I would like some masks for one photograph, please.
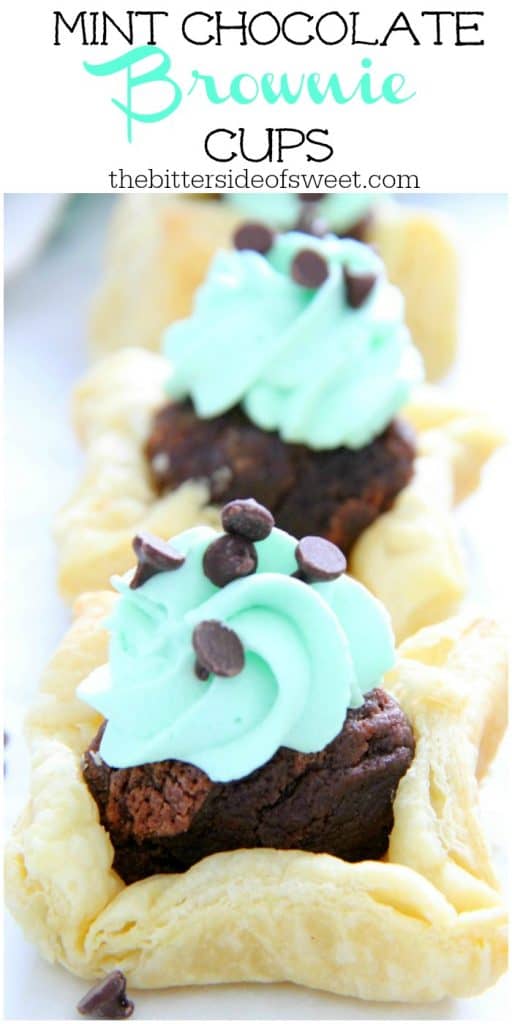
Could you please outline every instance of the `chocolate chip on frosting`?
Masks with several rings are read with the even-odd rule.
[[[190,402],[173,401],[158,411],[153,423],[152,433],[146,449],[150,460],[157,450],[169,451],[173,457],[173,469],[166,479],[153,480],[158,495],[174,491],[189,479],[210,479],[211,502],[221,507],[229,501],[251,495],[271,511],[278,527],[297,537],[307,533],[321,535],[336,543],[347,556],[361,533],[381,514],[391,507],[396,497],[411,479],[416,452],[414,441],[406,434],[403,421],[392,421],[382,434],[360,449],[339,448],[321,451],[283,441],[277,432],[265,431],[253,424],[239,406],[216,418],[205,420],[197,416]],[[229,482],[214,489],[212,466],[221,466]]]
[[[274,519],[270,511],[262,505],[251,498],[247,499],[234,500],[225,505],[222,511],[222,526],[228,533],[239,535],[251,541],[260,541],[268,537],[274,526]]]
[[[376,282],[376,275],[371,273],[358,273],[349,269],[345,265],[343,272],[345,291],[348,305],[353,308],[359,308],[364,302],[372,290]]]
[[[185,561],[185,557],[168,543],[147,532],[140,532],[134,539],[132,545],[138,560],[138,564],[130,585],[131,589],[136,589],[145,583],[152,577],[158,573],[175,570],[181,567]]]
[[[317,203],[324,198],[324,194],[320,193],[315,193],[310,192],[298,194],[299,200],[303,203]]]
[[[274,241],[274,234],[272,230],[262,223],[256,222],[248,222],[239,226],[235,232],[233,239],[234,247],[238,250],[252,250],[264,255],[271,249]]]
[[[193,647],[197,657],[196,673],[206,671],[222,677],[228,678],[238,675],[243,669],[245,662],[244,650],[238,635],[232,630],[217,620],[208,620],[200,623],[195,627],[192,638]],[[199,678],[205,678],[202,674]]]
[[[316,536],[306,536],[298,543],[295,554],[299,568],[300,578],[308,582],[316,582],[335,580],[345,572],[347,565],[346,558],[338,547],[326,539]]]
[[[305,204],[302,208],[295,224],[293,230],[316,237],[322,238],[327,234],[329,230],[327,222],[317,214],[315,204]]]
[[[195,673],[198,679],[202,681],[206,681],[209,677],[210,671],[204,666],[196,659],[196,662],[194,668]]]
[[[215,586],[222,587],[235,580],[252,574],[257,568],[257,556],[255,548],[251,541],[242,536],[227,533],[218,538],[207,547],[203,559],[203,569],[206,576]]]
[[[307,288],[318,288],[324,283],[329,274],[329,270],[326,260],[318,253],[312,249],[303,249],[296,253],[291,266],[291,276],[296,283]]]
[[[126,978],[120,970],[114,970],[90,989],[77,1005],[77,1011],[82,1015],[95,1019],[118,1020],[126,1019],[132,1015],[134,1008],[134,1003],[126,997]]]

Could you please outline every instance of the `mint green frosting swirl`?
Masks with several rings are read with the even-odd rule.
[[[224,201],[248,220],[262,221],[279,230],[289,230],[294,228],[303,209],[303,205],[297,193],[289,192],[248,192],[246,193],[227,193],[224,197]],[[332,232],[344,232],[366,217],[380,198],[378,194],[372,194],[364,191],[353,193],[346,192],[325,194],[314,207]]]
[[[174,368],[166,389],[174,399],[192,398],[198,416],[211,419],[240,403],[248,416],[261,429],[278,432],[285,442],[303,443],[314,449],[361,448],[379,434],[408,399],[413,386],[422,379],[422,364],[404,321],[404,304],[400,292],[387,281],[382,263],[373,250],[355,241],[332,236],[320,239],[293,232],[279,236],[266,258],[253,251],[220,251],[214,260],[206,281],[197,294],[194,312],[188,319],[171,325],[164,338],[164,349]],[[321,287],[314,291],[297,285],[289,274],[294,255],[303,248],[316,249],[328,262],[329,275]],[[356,309],[350,307],[346,299],[342,267],[377,274],[377,282],[364,303]]]
[[[207,527],[196,527],[173,538],[173,545],[187,556],[181,569],[156,575],[138,589],[129,589],[129,576],[113,581],[121,595],[109,625],[111,633],[109,663],[94,672],[78,687],[78,696],[108,719],[99,752],[108,765],[121,768],[173,758],[196,765],[217,782],[240,779],[268,761],[281,745],[305,753],[320,751],[341,731],[348,707],[361,705],[363,693],[380,682],[381,676],[394,662],[393,637],[387,612],[361,585],[346,575],[333,582],[308,585],[291,576],[296,569],[294,538],[275,528],[267,539],[257,544],[258,572],[218,590],[205,576],[201,565],[205,549],[219,534]],[[228,679],[211,675],[205,683],[195,676],[192,629],[203,620],[217,619],[237,632],[245,649],[245,666],[238,676]]]

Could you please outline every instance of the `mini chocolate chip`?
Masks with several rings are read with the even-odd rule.
[[[274,234],[272,230],[262,223],[256,222],[247,222],[238,227],[233,237],[233,241],[234,247],[238,250],[252,250],[264,255],[271,249],[274,242]]]
[[[324,198],[324,194],[320,193],[314,193],[311,192],[307,193],[297,194],[302,203],[317,203]]]
[[[291,265],[291,275],[294,281],[300,285],[307,288],[318,288],[324,283],[329,274],[328,265],[324,258],[314,250],[310,249],[303,249],[296,254]]]
[[[374,215],[369,214],[343,229],[336,232],[336,235],[340,238],[349,238],[357,240],[369,245],[369,247],[375,250],[374,244],[368,242],[368,236]]]
[[[134,1003],[126,997],[126,978],[120,970],[114,970],[90,989],[77,1005],[77,1010],[81,1015],[96,1019],[119,1020],[128,1018],[132,1015],[134,1008]]]
[[[210,671],[204,666],[196,659],[194,670],[196,675],[198,679],[202,681],[206,681],[209,677]]]
[[[225,534],[208,545],[203,558],[203,570],[208,579],[218,587],[222,587],[235,580],[250,575],[257,569],[257,556],[255,548],[251,541],[241,536],[230,534]]]
[[[217,620],[208,620],[198,624],[193,631],[192,642],[199,666],[208,672],[226,678],[235,676],[241,672],[245,663],[244,650],[238,635],[232,630]]]
[[[347,565],[345,557],[338,547],[326,539],[316,536],[308,536],[301,539],[297,546],[295,554],[298,565],[305,578],[309,582],[334,580],[345,572]]]
[[[317,214],[314,206],[307,205],[302,208],[293,230],[316,237],[321,238],[327,234],[329,229],[326,221]]]
[[[364,302],[372,290],[376,282],[376,275],[371,273],[358,273],[349,269],[345,266],[343,269],[345,292],[348,305],[353,308],[359,308]]]
[[[225,531],[231,534],[237,534],[251,541],[260,541],[268,537],[274,526],[274,519],[270,511],[251,498],[242,500],[234,500],[225,505],[222,511],[222,525]]]
[[[146,532],[142,532],[134,538],[132,546],[138,560],[137,568],[130,584],[131,589],[135,589],[142,585],[155,575],[162,572],[175,570],[181,567],[185,561],[185,557],[168,543]]]

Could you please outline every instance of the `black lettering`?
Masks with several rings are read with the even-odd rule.
[[[301,130],[292,128],[287,129],[283,129],[277,129],[278,147],[278,162],[283,163],[283,153],[286,151],[300,148],[304,143],[306,136]],[[290,140],[289,142],[285,141],[287,133],[288,133]]]
[[[246,137],[246,129],[242,127],[239,131],[240,139],[240,155],[246,160],[252,163],[258,163],[267,160],[272,160],[273,152],[273,129],[265,129],[267,139],[265,152],[260,156],[250,156],[248,153],[245,141]]]
[[[271,11],[264,11],[257,14],[250,20],[248,28],[249,36],[251,40],[258,45],[265,46],[270,45],[278,39],[281,31],[279,21]],[[275,34],[270,38],[265,40],[256,38],[254,31],[254,24],[261,18],[269,18],[272,20],[272,24],[275,30]]]
[[[217,162],[229,162],[235,158],[237,154],[235,150],[232,151],[228,157],[216,156],[211,151],[210,146],[210,142],[215,137],[223,134],[228,136],[232,140],[236,137],[236,133],[226,129],[216,129],[210,132],[209,132],[204,141],[204,148],[206,153],[209,157]]]
[[[214,20],[213,15],[203,11],[197,11],[187,15],[183,20],[182,25],[182,35],[190,44],[199,46],[208,45],[215,38],[213,34],[210,34],[206,39],[200,40],[195,39],[188,35],[187,31],[188,29],[188,22],[195,18],[200,17],[205,19],[207,23],[209,23]]]
[[[352,45],[360,45],[371,46],[378,45],[378,38],[371,42],[367,40],[357,38],[358,20],[361,12],[352,12],[352,34],[351,39]]]
[[[325,45],[336,45],[342,42],[346,38],[348,31],[348,26],[344,17],[337,11],[330,11],[322,15],[318,20],[316,26],[316,31],[318,39]],[[342,23],[343,34],[335,39],[329,40],[325,38],[320,31],[320,27],[325,20],[334,16],[337,21]]]
[[[135,11],[135,17],[145,17],[149,18],[149,37],[147,41],[147,45],[156,45],[155,30],[155,18],[160,16],[168,18],[169,14],[165,11]]]
[[[421,17],[434,17],[435,21],[435,28],[436,34],[433,46],[434,45],[438,46],[443,45],[441,26],[441,18],[444,16],[455,17],[455,13],[451,11],[421,11]]]
[[[415,46],[421,45],[419,39],[415,34],[405,13],[400,12],[396,17],[388,31],[385,37],[380,44],[382,46],[386,46],[391,35],[395,32],[404,31],[408,32],[412,39]]]
[[[133,11],[128,11],[126,12],[128,19],[128,28],[127,32],[123,31],[123,30],[112,17],[105,12],[103,12],[103,32],[101,45],[108,45],[109,41],[108,37],[109,33],[108,27],[109,25],[119,33],[126,41],[129,45],[133,45]]]
[[[58,46],[61,45],[59,27],[61,23],[69,33],[73,33],[77,27],[80,24],[82,37],[82,45],[88,45],[85,21],[86,10],[78,13],[72,25],[70,26],[60,11],[54,11],[55,18],[54,35],[54,45]]]
[[[484,39],[461,39],[461,33],[469,31],[480,32],[480,26],[478,22],[474,22],[470,24],[463,24],[461,19],[467,16],[484,16],[484,11],[456,11],[456,46],[477,46],[484,45]]]
[[[90,46],[98,45],[97,34],[97,25],[98,11],[93,11],[95,12],[90,12],[92,32],[92,37],[89,42]]]
[[[311,144],[327,151],[323,156],[316,156],[309,153],[306,158],[307,162],[324,162],[330,159],[334,155],[334,150],[330,143],[315,138],[314,135],[322,135],[326,137],[329,135],[329,131],[325,129],[313,129],[308,131],[306,136],[307,140]]]
[[[292,12],[285,16],[282,23],[282,30],[283,38],[290,44],[300,46],[309,44],[314,39],[314,35],[310,33],[305,39],[301,40],[291,38],[288,34],[288,23],[292,18],[303,17],[308,24],[313,20],[313,16],[303,11],[295,11],[297,12]]]
[[[247,46],[247,40],[246,11],[240,11],[236,12],[241,16],[241,22],[237,24],[225,24],[221,22],[222,11],[215,11],[216,25],[216,46],[222,46],[222,33],[225,31],[241,31],[242,37],[241,46]]]

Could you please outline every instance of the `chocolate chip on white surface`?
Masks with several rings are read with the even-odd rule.
[[[94,1019],[119,1020],[126,1019],[132,1015],[134,1010],[134,1003],[126,997],[126,978],[121,970],[114,970],[90,989],[77,1005],[77,1011],[82,1015]]]

